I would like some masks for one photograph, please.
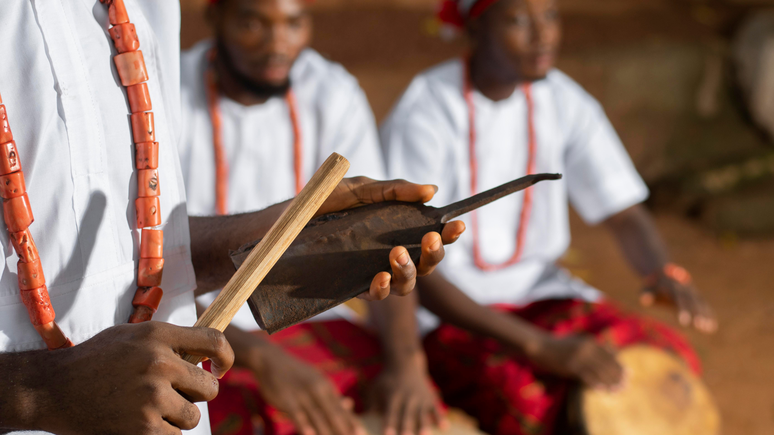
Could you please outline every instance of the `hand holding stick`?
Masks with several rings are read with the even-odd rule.
[[[333,153],[321,166],[308,183],[291,203],[222,290],[218,296],[197,321],[194,327],[206,327],[224,331],[237,312],[261,282],[343,178],[350,166],[349,162],[341,155]],[[183,359],[194,364],[201,362],[202,357],[183,354]]]

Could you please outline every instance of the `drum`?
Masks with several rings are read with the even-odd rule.
[[[699,434],[716,435],[720,433],[720,416],[709,391],[699,378],[677,357],[659,349],[643,346],[634,346],[622,350],[617,358],[627,371],[627,386],[620,392],[610,392],[581,387],[570,400],[569,419],[574,432],[586,435],[695,435]]]
[[[473,419],[462,412],[454,409],[450,409],[447,415],[450,425],[449,429],[445,431],[434,430],[432,435],[486,435],[477,429],[477,422]],[[360,415],[361,422],[369,435],[383,435],[383,420],[380,415],[372,414]]]

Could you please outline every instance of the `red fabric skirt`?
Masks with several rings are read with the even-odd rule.
[[[328,376],[341,394],[354,399],[356,412],[363,412],[363,399],[367,392],[367,383],[380,373],[382,358],[380,340],[376,335],[361,327],[345,320],[310,322],[294,326],[270,336],[270,340],[298,358],[314,366]],[[217,398],[209,403],[210,418],[213,435],[285,435],[295,433],[294,425],[286,416],[264,402],[259,392],[259,386],[251,371],[234,367],[220,381],[220,389]]]
[[[571,383],[541,371],[524,358],[506,349],[493,339],[486,339],[450,325],[442,325],[425,339],[424,344],[432,377],[440,389],[447,405],[459,408],[478,420],[482,430],[490,434],[527,435],[547,435],[555,433],[555,425],[564,406]],[[686,340],[675,331],[655,321],[623,313],[609,302],[591,303],[575,300],[549,300],[534,303],[522,308],[491,307],[519,317],[558,336],[581,334],[592,334],[601,343],[617,348],[635,344],[646,344],[666,350],[679,356],[697,373],[701,372],[700,362]]]

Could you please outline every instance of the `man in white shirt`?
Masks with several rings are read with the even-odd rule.
[[[447,404],[460,407],[478,419],[484,431],[495,434],[549,434],[566,395],[569,378],[594,387],[617,388],[624,377],[614,349],[637,343],[659,346],[678,354],[698,372],[700,362],[685,341],[664,325],[619,312],[594,289],[557,267],[556,263],[569,246],[568,199],[587,224],[605,223],[620,244],[626,259],[645,280],[644,304],[662,300],[676,306],[681,324],[711,333],[717,325],[709,307],[690,283],[690,276],[680,267],[669,263],[666,249],[642,203],[649,193],[599,104],[571,79],[553,67],[561,33],[555,0],[448,0],[442,9],[442,18],[465,29],[473,45],[470,57],[447,62],[416,76],[380,131],[390,176],[437,183],[440,189],[432,204],[444,205],[530,173],[563,173],[562,181],[542,183],[464,217],[472,236],[453,247],[438,274],[420,280],[420,301],[431,313],[421,312],[429,369]]]
[[[124,1],[0,0],[0,60],[0,137],[3,165],[22,161],[29,200],[36,220],[28,228],[35,238],[57,324],[76,346],[47,352],[21,299],[17,273],[17,254],[13,253],[7,232],[0,232],[6,263],[0,278],[0,431],[69,434],[171,434],[194,429],[196,434],[209,434],[206,406],[192,404],[212,399],[217,393],[217,379],[233,364],[233,352],[222,334],[215,330],[187,328],[196,321],[193,290],[197,285],[205,291],[220,288],[234,271],[227,256],[228,249],[263,236],[286,205],[280,204],[263,211],[231,217],[188,218],[177,149],[181,134],[179,63],[180,10],[177,1],[129,0]],[[113,58],[118,54],[107,29],[129,16],[132,31],[143,45],[148,101],[152,100],[156,128],[140,134],[154,134],[159,147],[155,188],[163,184],[159,206],[148,213],[160,213],[164,227],[164,296],[153,318],[158,321],[127,326],[137,285],[139,233],[133,204],[138,195],[133,138],[126,95]],[[348,179],[339,186],[321,211],[328,212],[362,204],[383,191],[408,200],[428,199],[435,190],[430,186]],[[372,294],[379,298],[389,291],[405,294],[413,288],[415,275],[429,272],[442,256],[442,249],[424,258],[417,267],[410,263],[400,266],[396,261],[405,251],[393,251],[393,277],[376,276]],[[181,353],[205,356],[213,362],[213,375],[179,359]],[[456,237],[445,233],[445,242]]]
[[[340,65],[327,60],[309,46],[312,24],[306,0],[214,0],[207,12],[216,38],[199,43],[182,56],[183,139],[179,149],[190,216],[209,216],[250,212],[293,197],[332,151],[346,156],[352,165],[348,174],[383,179],[385,175],[375,120],[365,95],[354,77]],[[378,319],[379,335],[365,326],[357,314],[344,305],[269,337],[261,332],[245,304],[225,333],[235,350],[237,368],[221,380],[220,395],[209,404],[213,433],[249,435],[261,430],[277,434],[307,432],[343,434],[354,433],[359,427],[352,411],[361,412],[366,405],[363,396],[374,392],[388,416],[386,431],[423,426],[420,420],[442,420],[439,405],[428,381],[410,300],[372,303],[370,309]],[[213,293],[197,298],[202,305],[210,305]],[[419,412],[403,412],[405,403],[417,408]]]

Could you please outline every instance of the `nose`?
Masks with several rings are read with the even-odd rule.
[[[270,54],[283,54],[287,51],[288,39],[288,31],[287,26],[279,25],[275,25],[270,27],[269,31],[267,33],[267,38],[265,46]]]
[[[532,32],[531,39],[534,45],[544,45],[548,44],[551,40],[553,36],[553,25],[550,21],[545,18],[541,17],[534,17],[532,21],[532,26],[531,28]]]

